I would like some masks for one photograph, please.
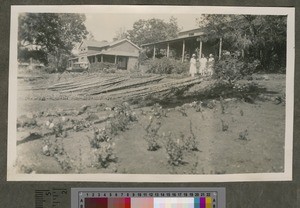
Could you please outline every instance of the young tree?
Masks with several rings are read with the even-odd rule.
[[[178,27],[176,18],[172,17],[171,17],[168,23],[160,19],[154,18],[147,20],[141,19],[137,21],[133,24],[133,28],[134,29],[126,31],[128,32],[128,36],[131,41],[140,46],[140,45],[152,42],[160,41],[169,39],[177,37],[177,33],[179,32],[179,27]]]
[[[63,56],[70,55],[75,43],[77,43],[84,39],[88,33],[84,24],[85,19],[85,15],[81,14],[59,13],[24,13],[19,15],[18,41],[19,51],[26,50],[30,46],[30,53],[41,54],[33,57],[48,65],[49,57],[51,57],[51,62],[54,61],[55,66],[57,69],[63,67],[59,64],[61,64],[61,59]],[[18,58],[22,60],[22,52],[20,52]],[[45,60],[45,53],[47,57]]]

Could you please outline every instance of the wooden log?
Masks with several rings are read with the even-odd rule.
[[[201,82],[202,80],[194,80],[196,81],[188,82],[184,83],[175,85],[171,85],[163,87],[154,87],[144,91],[138,92],[134,92],[129,95],[125,96],[128,98],[133,98],[139,96],[146,96],[151,94],[152,95],[164,92],[171,91],[173,89],[179,89],[186,87],[190,87],[196,84],[202,83]]]
[[[159,81],[163,79],[164,78],[166,78],[163,76],[160,76],[156,77],[152,77],[147,79],[141,80],[137,82],[131,83],[127,83],[123,85],[118,86],[106,89],[100,90],[96,92],[90,93],[90,95],[98,95],[98,94],[110,92],[124,89],[128,88],[135,87],[146,84]]]
[[[109,85],[109,86],[113,85],[117,83],[123,82],[129,79],[127,78],[122,78],[124,79],[120,79],[113,81],[106,81],[98,82],[94,84],[89,85],[81,87],[74,88],[60,91],[63,93],[73,92],[80,91],[81,91],[97,87],[98,88],[100,87]]]
[[[179,80],[174,80],[167,82],[163,83],[159,83],[151,84],[144,86],[142,86],[135,88],[126,89],[112,93],[108,94],[110,95],[117,94],[122,94],[130,92],[139,91],[146,89],[153,89],[154,87],[156,88],[160,88],[174,85],[184,83],[195,80],[199,80],[196,78],[187,78]]]
[[[188,85],[193,85],[201,82],[201,80],[197,78],[189,78],[185,79],[179,80],[163,83],[153,84],[145,86],[137,87],[139,88],[134,88],[126,89],[114,92],[111,92],[105,95],[107,97],[112,98],[129,97],[133,96],[137,94],[139,95],[142,94],[146,94],[164,91],[165,90],[170,90],[174,87],[180,88]]]

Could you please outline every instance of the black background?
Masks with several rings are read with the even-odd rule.
[[[300,136],[300,118],[299,116],[300,110],[298,110],[300,95],[299,89],[300,85],[298,80],[300,75],[298,71],[300,62],[299,51],[300,47],[299,34],[300,25],[299,22],[300,14],[299,12],[300,0],[197,0],[189,0],[185,1],[181,0],[146,0],[142,1],[134,0],[130,1],[114,0],[109,1],[97,0],[82,1],[76,0],[15,0],[11,1],[5,0],[0,0],[0,39],[1,43],[0,56],[0,114],[1,118],[0,123],[0,207],[4,207],[8,208],[15,207],[17,208],[34,207],[34,190],[39,189],[64,188],[79,187],[180,187],[226,187],[227,208],[300,208],[300,150],[298,137]],[[263,182],[219,183],[112,183],[94,182],[90,183],[80,182],[6,182],[7,140],[8,90],[9,56],[10,18],[10,9],[11,5],[68,5],[66,4],[77,5],[83,4],[92,5],[102,4],[123,5],[140,4],[157,5],[188,5],[211,6],[240,6],[281,7],[296,7],[296,38],[295,85],[294,121],[293,162],[293,181],[287,182]]]

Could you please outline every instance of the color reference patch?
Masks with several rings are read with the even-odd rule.
[[[166,198],[162,197],[154,198],[132,198],[128,197],[122,198],[103,198],[85,198],[84,203],[84,208],[213,208],[212,199],[211,197],[203,197],[195,198],[191,197],[181,198]]]

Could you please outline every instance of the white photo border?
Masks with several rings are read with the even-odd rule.
[[[192,6],[150,6],[114,5],[116,6],[108,5],[80,5],[58,6],[40,5],[38,6],[11,6],[10,52],[9,65],[9,88],[8,111],[7,176],[7,181],[78,181],[93,182],[97,181],[106,182],[233,182],[256,181],[292,181],[293,151],[293,135],[294,101],[294,83],[295,61],[295,8],[281,7],[238,7]],[[285,140],[284,169],[284,173],[253,173],[233,174],[211,175],[193,175],[151,174],[22,174],[14,172],[13,166],[17,155],[16,150],[16,145],[17,97],[17,42],[18,14],[23,12],[38,13],[77,13],[128,14],[148,13],[153,14],[189,14],[193,13],[206,14],[238,14],[261,15],[287,15],[287,42],[286,75],[286,81]]]

